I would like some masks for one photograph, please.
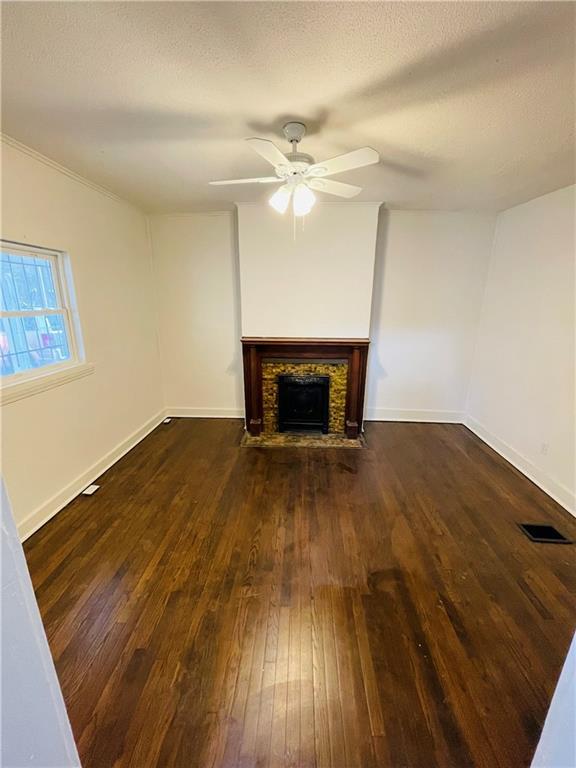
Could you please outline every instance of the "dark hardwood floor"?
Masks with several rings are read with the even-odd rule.
[[[515,527],[517,522],[549,522],[576,539],[576,521],[461,425],[368,423],[366,450],[238,448],[242,428],[239,420],[176,420],[161,426],[100,478],[101,488],[93,497],[78,497],[24,545],[84,768],[270,766],[354,768],[521,768],[529,765],[574,625],[575,546],[533,544]]]

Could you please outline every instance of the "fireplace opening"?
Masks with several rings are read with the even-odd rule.
[[[329,429],[329,376],[280,374],[278,378],[278,432],[309,430],[318,431],[327,434]]]

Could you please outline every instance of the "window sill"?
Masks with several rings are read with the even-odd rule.
[[[29,380],[5,384],[0,388],[0,405],[5,405],[16,401],[62,385],[93,373],[95,369],[94,365],[90,363],[80,363],[60,370],[41,375]]]

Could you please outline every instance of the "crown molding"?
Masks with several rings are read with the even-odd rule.
[[[96,183],[62,165],[39,152],[4,133],[0,133],[0,141],[4,144],[13,148],[77,182],[115,201],[131,207],[145,215],[147,212],[140,208],[130,201],[119,196],[107,188]]]
[[[147,215],[148,219],[164,219],[168,218],[175,219],[183,219],[192,218],[198,216],[215,216],[213,217],[222,216],[231,217],[235,214],[234,210],[224,209],[226,210],[201,210],[185,212],[179,212],[171,213],[167,212],[161,213],[148,213]]]
[[[319,201],[315,204],[314,209],[321,207],[328,206],[332,207],[337,206],[359,206],[376,207],[378,208],[384,204],[382,201]],[[261,201],[259,202],[236,202],[234,203],[238,208],[243,207],[269,207],[267,201]]]

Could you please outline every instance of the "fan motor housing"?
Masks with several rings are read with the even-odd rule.
[[[310,165],[314,164],[314,160],[313,157],[305,153],[293,152],[285,156],[291,165],[301,165],[303,170]]]

